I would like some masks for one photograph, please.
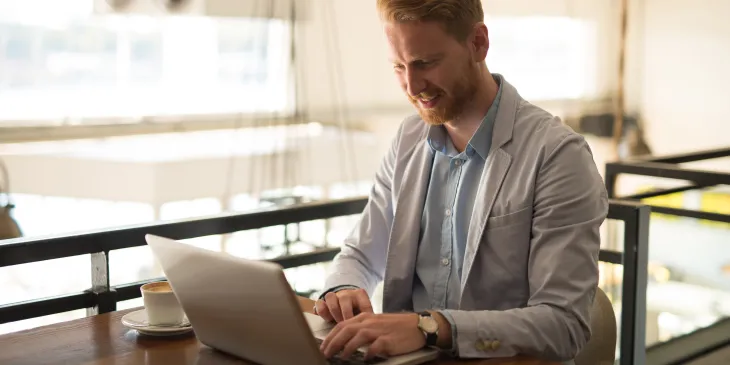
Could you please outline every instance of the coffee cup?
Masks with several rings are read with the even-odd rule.
[[[184,318],[184,312],[172,288],[167,281],[148,283],[141,286],[141,291],[149,325],[154,326],[173,326],[181,324]]]

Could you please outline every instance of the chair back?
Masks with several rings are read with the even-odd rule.
[[[616,317],[611,302],[603,290],[597,288],[591,312],[591,338],[575,359],[575,365],[613,365],[615,361],[615,355],[617,339],[617,328]]]

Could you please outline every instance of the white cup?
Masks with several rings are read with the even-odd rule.
[[[184,312],[171,287],[168,282],[155,282],[142,285],[141,291],[149,325],[156,326],[174,326],[182,323],[184,316]]]

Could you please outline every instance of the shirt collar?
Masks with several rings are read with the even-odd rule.
[[[445,129],[442,125],[431,125],[428,130],[427,141],[432,151],[447,154],[447,150],[449,139]]]
[[[498,75],[494,75],[498,86],[498,91],[496,96],[486,115],[482,121],[479,127],[468,143],[468,147],[471,147],[478,155],[484,159],[486,159],[491,147],[493,129],[501,97],[502,89],[502,78]]]
[[[474,135],[470,140],[465,151],[470,158],[475,152],[484,159],[487,157],[491,144],[493,128],[496,118],[502,91],[502,76],[493,74],[499,87],[498,92],[493,102]],[[435,152],[440,152],[449,155],[453,148],[448,148],[451,142],[444,127],[440,125],[438,126],[429,126],[427,141],[431,149]]]

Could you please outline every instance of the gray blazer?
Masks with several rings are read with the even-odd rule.
[[[482,176],[483,183],[479,188],[468,233],[461,284],[460,307],[453,312],[458,339],[455,345],[460,357],[471,358],[508,357],[523,354],[570,363],[590,338],[590,311],[598,281],[599,228],[609,212],[607,194],[588,145],[582,136],[574,132],[556,117],[522,99],[514,87],[504,80],[500,105],[494,127],[492,145]],[[418,116],[411,116],[402,123],[389,151],[376,174],[369,200],[356,227],[333,262],[326,283],[326,289],[341,285],[355,285],[365,289],[371,294],[378,283],[383,280],[383,312],[395,312],[412,309],[412,288],[422,212],[433,154],[425,141],[428,127]]]

